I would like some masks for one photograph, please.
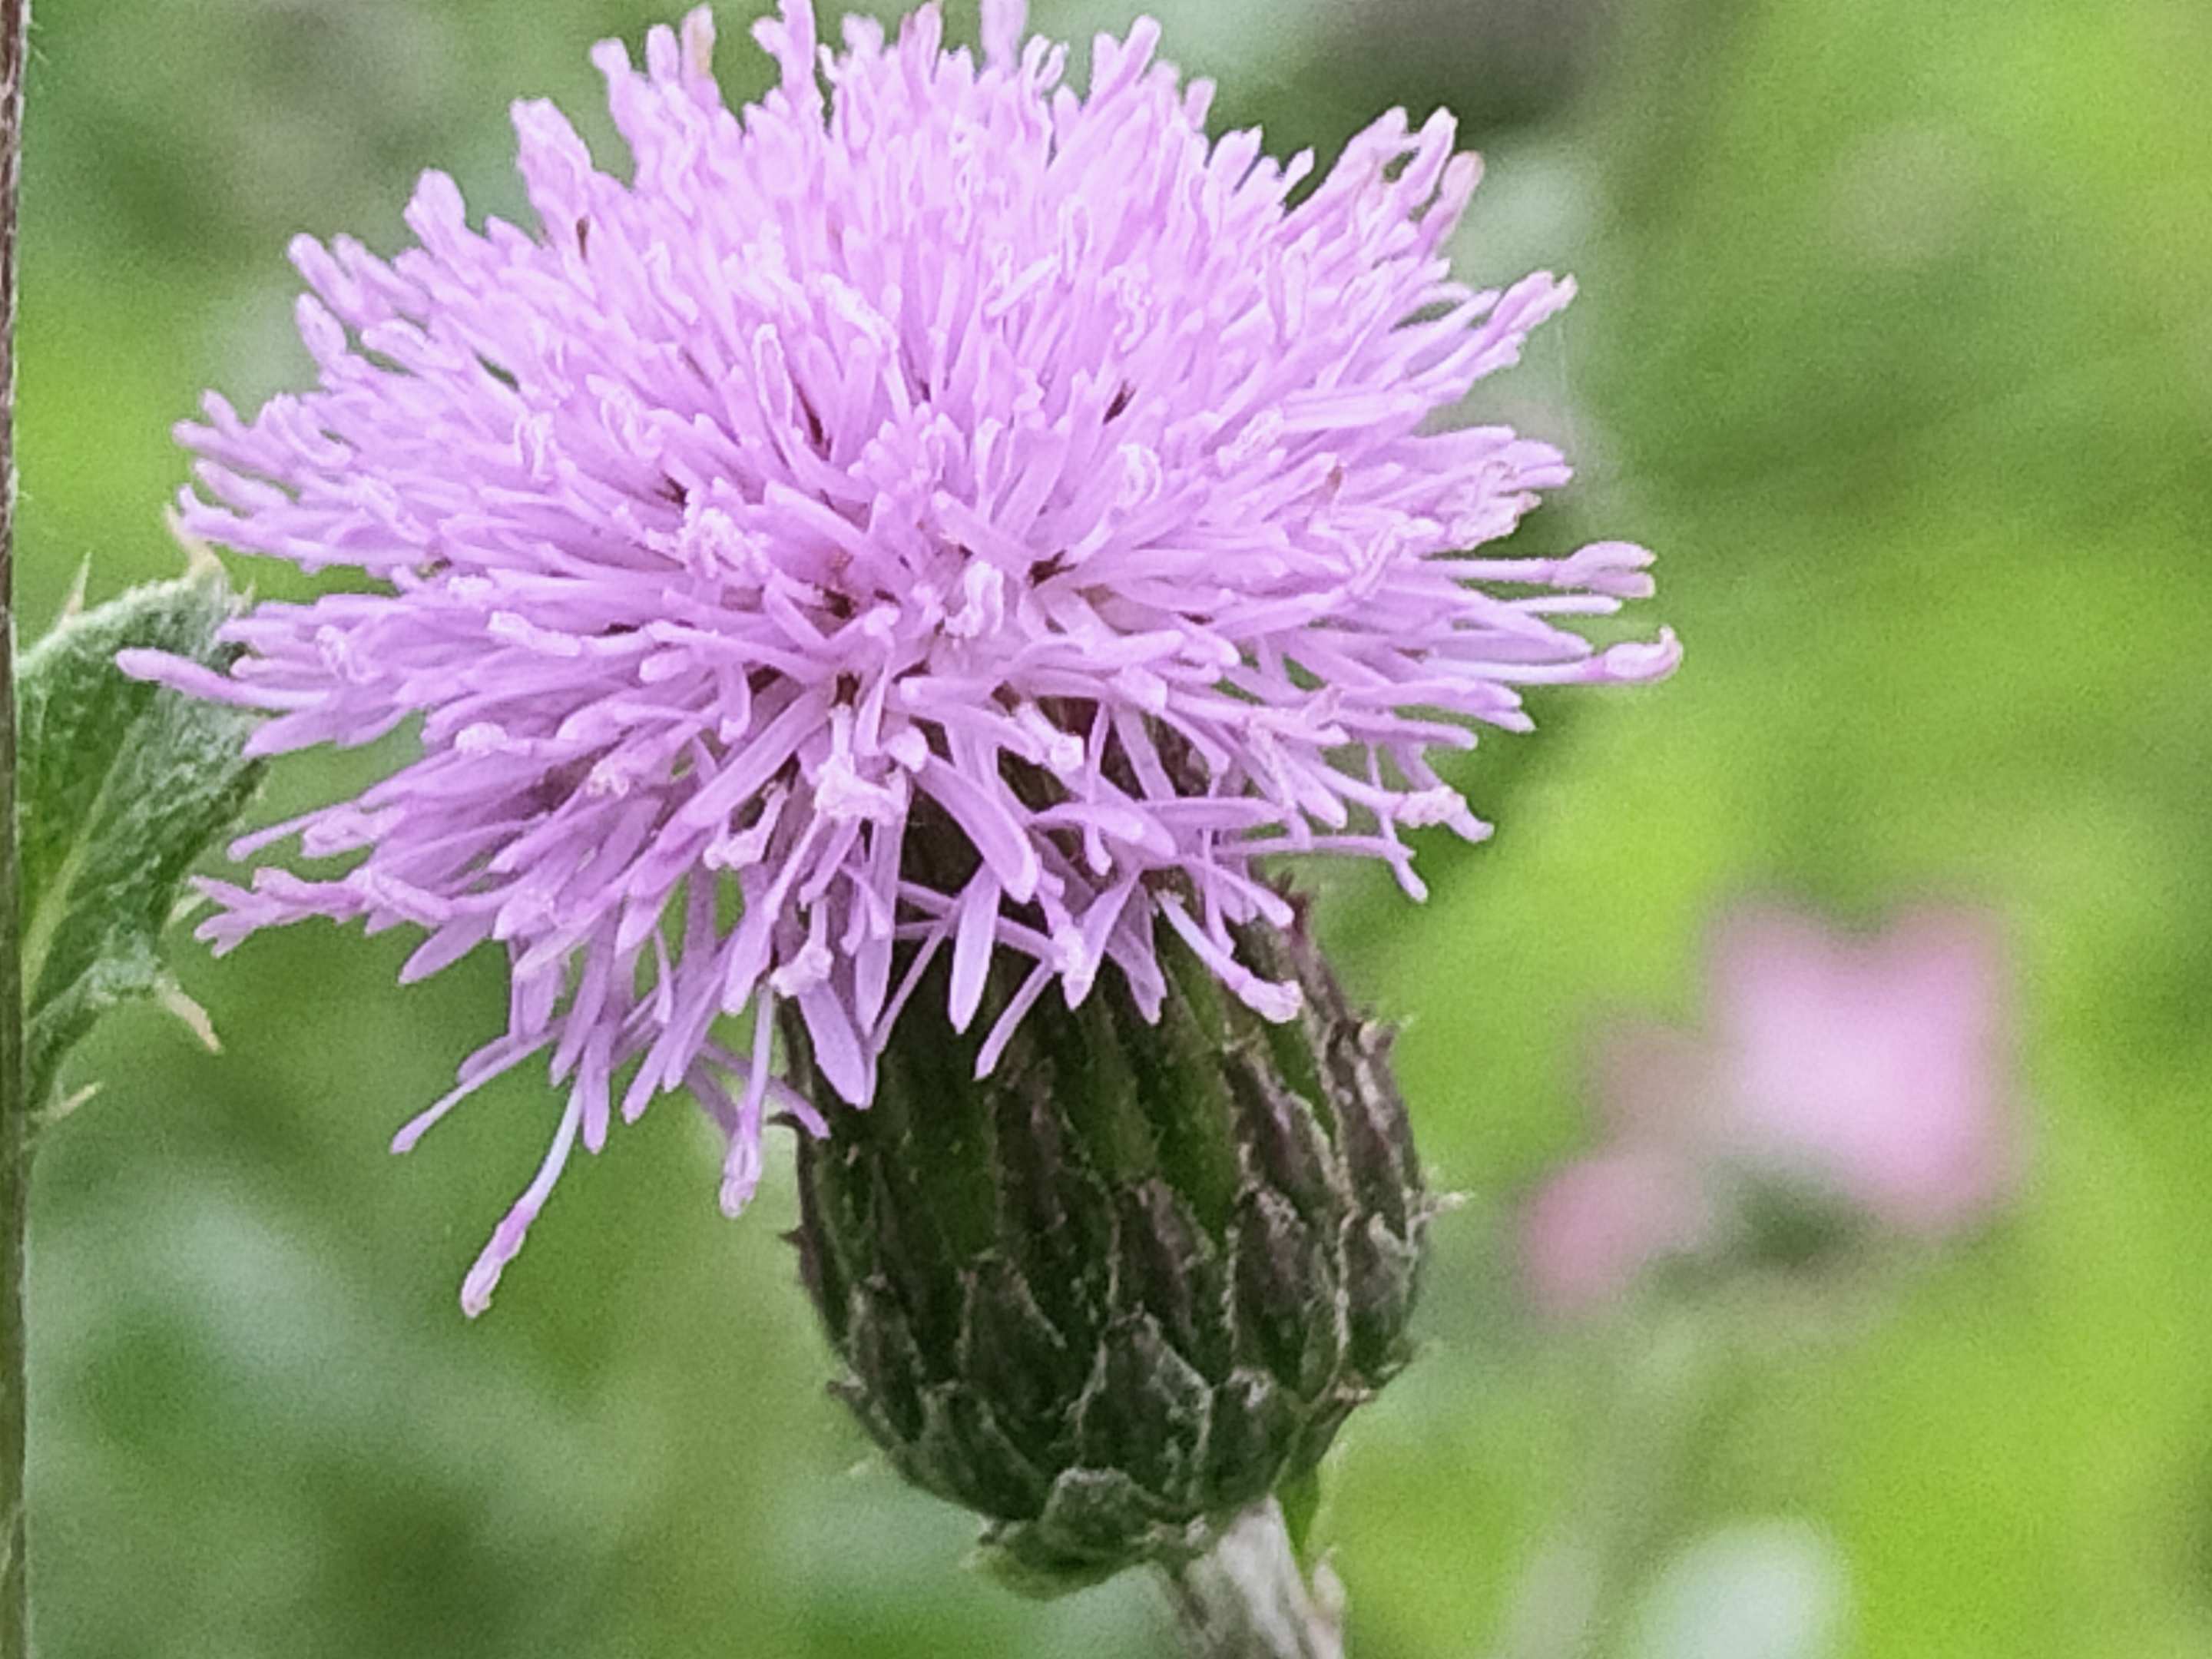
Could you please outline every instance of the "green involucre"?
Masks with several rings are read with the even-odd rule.
[[[1076,1011],[1048,994],[1029,1012],[990,1077],[975,1079],[975,1051],[1012,983],[996,981],[968,1036],[938,1019],[945,974],[934,969],[885,1053],[873,1104],[863,1112],[836,1102],[813,1072],[799,1023],[787,1024],[795,1078],[823,1108],[830,1136],[800,1145],[801,1272],[848,1374],[833,1386],[907,1480],[985,1516],[984,1559],[1015,1586],[1043,1595],[1079,1588],[1145,1561],[1173,1566],[1209,1548],[1218,1530],[1252,1503],[1310,1474],[1346,1416],[1401,1368],[1428,1214],[1407,1118],[1387,1067],[1388,1031],[1353,1016],[1304,932],[1249,931],[1248,961],[1304,988],[1304,1012],[1273,1026],[1222,990],[1205,965],[1163,928],[1170,989],[1158,1024],[1144,1021],[1113,969]]]

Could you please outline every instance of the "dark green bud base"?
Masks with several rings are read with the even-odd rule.
[[[1146,1022],[1110,965],[1079,1009],[1048,992],[1026,1016],[990,1078],[975,1079],[976,1051],[1012,983],[996,977],[967,1036],[939,1018],[946,979],[942,954],[884,1056],[874,1105],[864,1112],[836,1103],[817,1075],[796,1021],[785,1028],[793,1077],[823,1108],[831,1134],[799,1144],[801,1273],[848,1373],[832,1386],[907,1480],[985,1516],[984,1558],[1016,1587],[1042,1595],[1082,1587],[1139,1563],[1176,1570],[1208,1550],[1244,1509],[1311,1472],[1350,1412],[1403,1365],[1429,1205],[1388,1060],[1389,1031],[1353,1016],[1304,927],[1244,933],[1244,960],[1304,989],[1304,1012],[1279,1026],[1246,1009],[1168,929],[1160,949],[1170,985],[1159,1023]]]

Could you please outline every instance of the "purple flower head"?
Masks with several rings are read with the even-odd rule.
[[[361,744],[419,719],[421,757],[361,795],[246,838],[234,857],[295,836],[307,856],[360,855],[334,878],[258,868],[250,889],[213,882],[215,945],[309,915],[423,928],[410,981],[495,939],[511,961],[511,1025],[396,1143],[403,1148],[474,1088],[541,1050],[568,1094],[550,1156],[466,1280],[464,1305],[480,1310],[568,1156],[665,1091],[690,1090],[728,1134],[724,1206],[740,1207],[758,1178],[763,1108],[820,1121],[768,1071],[776,1009],[795,1005],[823,1074],[856,1107],[924,964],[947,951],[953,1024],[973,1020],[994,951],[1031,964],[983,1048],[983,1066],[1039,994],[1081,1000],[1109,961],[1148,1012],[1163,994],[1155,924],[1170,927],[1255,1009],[1287,1018],[1297,995],[1238,962],[1231,924],[1289,912],[1255,866],[1269,854],[1326,848],[1383,859],[1417,895],[1404,827],[1487,833],[1427,755],[1473,744],[1467,720],[1522,729],[1522,684],[1657,679],[1678,657],[1672,636],[1599,651],[1565,624],[1650,592],[1642,550],[1605,542],[1556,561],[1475,556],[1569,471],[1557,450],[1503,428],[1437,422],[1571,292],[1548,275],[1486,294],[1450,281],[1443,250],[1478,176],[1441,112],[1416,132],[1395,112],[1361,134],[1304,202],[1288,200],[1310,163],[1265,159],[1255,131],[1206,137],[1208,87],[1154,61],[1155,24],[1096,41],[1087,94],[1061,85],[1066,48],[1025,38],[1020,0],[985,0],[982,62],[943,48],[933,6],[908,17],[893,45],[872,21],[848,21],[842,55],[818,49],[808,0],[753,32],[782,69],[779,88],[733,113],[709,76],[709,14],[653,33],[641,75],[613,42],[595,52],[635,173],[608,175],[550,104],[517,104],[520,163],[538,226],[470,225],[452,179],[427,173],[406,216],[418,245],[386,263],[349,239],[296,241],[301,325],[321,382],[243,421],[217,396],[179,436],[200,458],[185,527],[233,549],[368,573],[380,589],[259,607],[232,629],[246,652],[227,679],[139,656],[132,671],[269,712],[256,750]]]

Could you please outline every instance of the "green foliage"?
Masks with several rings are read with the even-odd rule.
[[[254,716],[125,677],[115,662],[124,648],[155,648],[217,667],[235,653],[216,638],[234,604],[219,567],[209,559],[184,579],[137,588],[100,607],[68,615],[21,659],[19,670],[19,829],[24,925],[22,951],[28,1098],[42,1103],[53,1091],[61,1060],[104,1011],[127,999],[179,996],[162,960],[161,945],[187,869],[234,820],[256,786],[262,767],[242,752]]]

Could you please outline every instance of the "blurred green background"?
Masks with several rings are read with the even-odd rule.
[[[1401,1074],[1437,1177],[1472,1200],[1438,1225],[1421,1362],[1346,1431],[1328,1512],[1360,1659],[1493,1652],[1535,1547],[1565,1525],[1633,1337],[1546,1336],[1520,1308],[1506,1230],[1514,1200],[1593,1133],[1580,1091],[1591,1036],[1624,1012],[1690,1019],[1709,920],[1742,895],[1794,896],[1862,924],[1931,896],[1991,907],[2011,944],[2033,1174],[2008,1213],[1972,1242],[1895,1275],[1851,1329],[1814,1343],[1778,1334],[1702,1432],[1664,1517],[1674,1535],[1774,1516],[1817,1528],[1849,1571],[1843,1652],[1870,1656],[2212,1656],[2212,9],[2184,0],[1310,0],[1299,4],[1166,5],[1166,56],[1224,82],[1216,118],[1326,151],[1389,103],[1452,101],[1491,164],[1460,258],[1479,276],[1571,269],[1583,295],[1481,404],[1566,444],[1582,477],[1522,533],[1551,547],[1601,532],[1650,544],[1686,666],[1658,691],[1544,698],[1537,738],[1490,739],[1461,777],[1502,830],[1487,848],[1427,848],[1432,902],[1415,910],[1360,873],[1325,875],[1324,924],[1358,994],[1406,1022]],[[221,964],[180,939],[180,974],[226,1038],[219,1057],[151,1009],[116,1017],[74,1062],[100,1094],[42,1142],[33,1212],[33,1569],[46,1656],[1146,1655],[1169,1651],[1164,1614],[1140,1581],[1036,1607],[960,1570],[969,1519],[901,1490],[820,1387],[828,1366],[778,1236],[794,1208],[782,1171],[740,1223],[718,1216],[711,1136],[672,1102],[571,1172],[485,1319],[458,1314],[459,1276],[539,1155],[557,1103],[518,1074],[395,1161],[387,1138],[504,1019],[499,964],[480,958],[407,992],[392,984],[409,944],[312,927],[258,939]],[[94,598],[177,568],[160,514],[185,471],[167,430],[212,385],[246,405],[309,373],[289,333],[289,236],[353,231],[389,252],[414,173],[447,167],[478,210],[517,213],[507,102],[550,94],[606,144],[587,46],[666,15],[635,0],[45,0],[33,40],[23,254],[21,616],[35,634],[87,559]],[[268,813],[362,775],[357,756],[279,769]],[[1039,0],[1039,28],[1080,40],[1133,15],[1098,0]],[[733,100],[767,81],[732,0],[717,61]],[[238,561],[238,579],[288,592],[286,574]]]

